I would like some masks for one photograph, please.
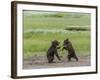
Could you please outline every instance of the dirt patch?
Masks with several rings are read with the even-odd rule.
[[[82,56],[78,56],[79,60],[78,62],[73,59],[69,62],[68,61],[66,55],[64,58],[63,55],[61,59],[63,59],[61,61],[57,60],[56,56],[54,62],[55,63],[48,63],[47,60],[46,56],[43,55],[39,56],[35,56],[37,55],[33,56],[27,59],[24,59],[23,66],[24,69],[33,69],[46,68],[50,68],[63,67],[72,67],[85,66],[90,66],[91,64],[90,55]]]

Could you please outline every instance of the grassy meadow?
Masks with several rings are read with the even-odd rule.
[[[51,41],[56,40],[60,41],[60,45],[61,47],[64,39],[69,38],[71,41],[77,53],[78,54],[85,55],[90,53],[90,14],[82,13],[71,13],[65,12],[67,13],[61,12],[44,12],[28,11],[23,11],[23,23],[24,33],[23,31],[24,36],[23,40],[24,42],[23,46],[24,54],[24,58],[27,58],[31,56],[32,55],[46,55],[46,53],[48,49],[51,44]],[[68,28],[71,28],[71,30],[68,30]]]

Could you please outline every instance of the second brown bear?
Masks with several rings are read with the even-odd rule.
[[[65,41],[64,39],[63,46],[62,50],[64,50],[64,49],[68,51],[68,55],[67,58],[68,56],[68,61],[71,61],[71,58],[77,59],[75,60],[78,61],[78,57],[77,57],[74,49],[71,42],[70,43],[69,39],[66,39]]]

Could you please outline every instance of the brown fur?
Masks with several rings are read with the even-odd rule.
[[[71,40],[70,42],[67,38],[65,41],[64,39],[63,45],[63,49],[61,50],[65,50],[64,49],[68,51],[68,55],[67,58],[68,56],[68,61],[71,61],[71,58],[77,59],[75,60],[78,61],[78,57],[76,55],[75,50],[72,45]]]
[[[47,52],[47,58],[49,63],[52,63],[54,59],[55,54],[56,56],[59,60],[61,60],[58,54],[58,53],[57,49],[61,48],[57,46],[61,43],[56,40],[52,41],[52,42],[52,43],[50,47]]]

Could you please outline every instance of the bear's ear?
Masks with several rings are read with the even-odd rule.
[[[54,41],[50,42],[53,44],[56,42]]]
[[[52,41],[52,46],[56,46],[56,45],[55,41]]]
[[[52,43],[52,44],[56,42],[54,39],[51,43]]]
[[[69,41],[68,37],[66,40],[67,41]]]
[[[57,43],[59,42],[56,40],[54,40],[53,39],[52,44]]]
[[[54,40],[54,41],[56,44],[57,45],[61,44],[60,43],[58,40]]]
[[[65,41],[64,39],[64,44],[67,44],[69,41],[68,37]]]

